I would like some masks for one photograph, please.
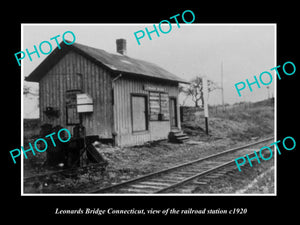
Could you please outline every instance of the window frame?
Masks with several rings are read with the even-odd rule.
[[[149,91],[149,99],[152,92],[153,93],[157,93],[158,95],[159,101],[159,112],[157,118],[158,119],[152,119],[151,116],[151,109],[150,98],[149,101],[149,120],[152,121],[170,121],[170,108],[169,110],[170,105],[169,100],[170,96],[169,93],[165,92],[153,91]],[[165,117],[165,113],[162,113],[162,95],[167,95],[167,97],[165,98],[168,105],[165,109],[167,109],[168,113],[168,117],[166,119]]]
[[[71,105],[66,102],[65,108],[66,116],[66,125],[76,125],[80,124],[80,116],[78,112],[77,111],[77,105],[71,104]],[[78,117],[78,122],[73,122],[69,123],[69,116],[68,109],[71,108],[75,108],[76,113]],[[66,92],[66,96],[68,92],[69,93],[73,92],[74,96],[75,95],[79,93],[82,93],[82,91],[78,89],[75,89],[71,90],[67,90]]]
[[[131,93],[130,96],[130,101],[131,119],[131,127],[132,133],[142,133],[149,132],[149,120],[148,116],[149,108],[148,104],[149,100],[148,101],[148,96],[147,94],[137,93]],[[143,97],[145,100],[145,130],[134,130],[134,126],[133,125],[134,121],[133,114],[133,97]]]

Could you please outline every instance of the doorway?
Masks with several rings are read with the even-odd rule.
[[[172,97],[170,99],[170,121],[171,129],[173,128],[177,128],[178,124],[177,126],[177,99]]]
[[[148,130],[147,113],[147,100],[146,96],[140,95],[133,95],[131,96],[132,118],[132,131],[135,132],[144,131]]]

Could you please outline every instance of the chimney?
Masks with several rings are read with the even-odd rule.
[[[126,39],[117,39],[116,42],[117,52],[123,55],[126,55],[127,50],[126,49]]]

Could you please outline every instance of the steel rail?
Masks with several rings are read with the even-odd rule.
[[[181,181],[167,187],[161,189],[155,192],[156,193],[162,193],[168,190],[170,190],[182,185],[197,178],[199,178],[207,175],[217,170],[222,169],[230,165],[235,163],[235,160],[230,160],[232,161],[227,162],[215,167],[202,172],[187,178]],[[255,155],[255,153],[256,152],[254,152],[247,155],[250,157],[251,157]],[[257,152],[256,153],[259,153],[259,149]]]
[[[207,160],[213,158],[229,153],[233,152],[252,146],[268,141],[274,139],[274,137],[270,137],[254,143],[252,143],[242,146],[223,151],[215,154],[210,155],[206,157],[198,159],[181,164],[155,172],[151,173],[135,178],[106,187],[98,189],[90,193],[104,193],[110,190],[116,189],[136,182],[146,180],[144,179],[152,178],[158,175],[177,169],[190,165]],[[188,178],[181,182],[185,183],[192,179],[195,179],[196,177],[194,178]],[[227,165],[227,163],[226,163],[219,166],[217,167],[223,167]],[[208,171],[202,172],[204,173],[206,172],[206,174],[212,172],[208,170]],[[197,174],[198,177],[202,175]],[[170,189],[167,187],[163,189]],[[197,176],[197,175],[195,175],[191,177]]]
[[[168,190],[170,190],[182,185],[197,178],[199,178],[207,175],[215,171],[226,167],[230,165],[235,163],[235,160],[231,160],[231,161],[224,163],[220,165],[207,170],[192,176],[185,179],[181,181],[164,188],[161,189],[155,192],[156,193],[162,193]],[[252,152],[254,153],[248,154],[248,156],[252,156],[256,153]],[[257,154],[260,151],[256,151]]]

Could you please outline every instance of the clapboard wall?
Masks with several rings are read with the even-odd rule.
[[[55,64],[39,82],[39,90],[40,94],[39,105],[40,110],[41,124],[49,123],[50,124],[63,126],[73,132],[73,125],[66,125],[66,92],[70,90],[79,90],[84,93],[88,93],[93,98],[94,104],[94,112],[92,113],[83,115],[83,124],[86,128],[87,135],[98,135],[102,138],[112,138],[113,117],[111,76],[109,71],[103,67],[97,65],[90,60],[73,51],[69,51],[58,63]],[[45,113],[46,107],[53,107],[54,109],[59,111],[59,117],[49,118]]]
[[[113,85],[114,93],[114,127],[116,134],[116,142],[119,146],[136,145],[142,144],[148,141],[156,140],[161,139],[166,139],[171,128],[169,120],[165,121],[152,121],[148,119],[148,130],[140,132],[133,132],[132,125],[131,104],[131,95],[135,94],[139,94],[147,96],[148,110],[149,108],[149,91],[144,90],[144,85],[149,85],[161,88],[165,88],[169,96],[177,99],[178,95],[178,83],[158,82],[153,81],[149,79],[130,78],[123,76],[116,80]],[[179,108],[177,106],[177,114],[178,128],[180,128],[179,112]]]
[[[139,145],[149,141],[161,139],[166,139],[171,129],[170,120],[160,121],[153,121],[147,118],[147,130],[140,132],[133,132],[132,119],[132,115],[131,96],[140,94],[147,98],[147,110],[149,110],[149,91],[145,90],[145,85],[164,89],[168,96],[177,99],[177,105],[176,112],[177,120],[177,125],[180,130],[180,125],[178,101],[178,82],[159,81],[151,78],[140,77],[137,75],[117,73],[113,73],[100,64],[72,50],[62,57],[46,74],[39,82],[40,100],[39,98],[41,124],[46,124],[59,125],[68,129],[73,133],[74,125],[67,125],[67,120],[66,109],[67,105],[66,100],[68,91],[73,90],[79,90],[83,93],[89,94],[93,99],[94,105],[94,109],[93,113],[83,114],[83,125],[86,129],[86,135],[99,135],[100,138],[115,138],[115,143],[119,146]],[[59,117],[48,117],[45,113],[46,107],[51,107],[59,112]]]

